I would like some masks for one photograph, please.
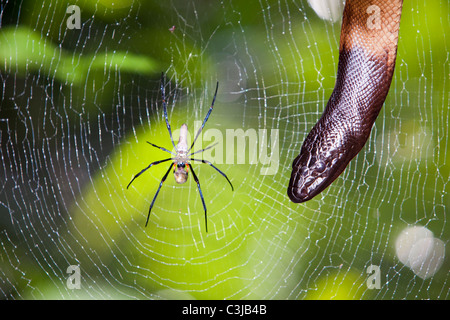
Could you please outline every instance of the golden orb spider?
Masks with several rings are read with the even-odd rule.
[[[180,184],[187,182],[189,168],[190,168],[194,179],[197,185],[203,206],[205,215],[205,224],[206,232],[208,232],[207,221],[207,209],[201,189],[200,184],[191,164],[191,161],[195,161],[210,165],[212,167],[223,176],[226,178],[232,189],[234,191],[233,185],[225,174],[211,163],[208,160],[191,158],[191,156],[197,153],[200,153],[213,147],[215,144],[194,152],[190,152],[207,121],[213,109],[218,89],[219,82],[217,82],[214,96],[210,107],[189,149],[187,143],[187,133],[188,128],[186,124],[181,125],[179,141],[177,145],[175,145],[172,135],[171,127],[168,118],[165,96],[164,73],[161,76],[161,93],[165,120],[172,144],[176,151],[176,153],[147,141],[150,145],[161,150],[169,153],[173,155],[172,157],[150,163],[149,165],[134,176],[127,186],[127,190],[132,182],[152,166],[171,160],[172,162],[162,179],[150,206],[145,226],[147,226],[151,212],[153,206],[160,190],[170,171],[173,168],[174,177],[176,182]]]

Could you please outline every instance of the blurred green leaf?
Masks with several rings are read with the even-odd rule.
[[[125,73],[127,72],[143,74],[148,74],[157,71],[157,63],[150,58],[124,52],[100,53],[75,57],[60,47],[45,38],[41,38],[41,35],[24,27],[9,27],[0,29],[0,57],[4,71],[12,71],[22,73],[23,76],[28,72],[36,72],[43,73],[50,77],[54,76],[58,80],[63,83],[74,84],[79,86],[85,84],[89,74],[94,73],[98,73],[102,74],[108,70],[117,70]]]

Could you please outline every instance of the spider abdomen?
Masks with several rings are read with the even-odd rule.
[[[178,153],[182,154],[186,154],[188,150],[187,141],[188,128],[186,124],[183,124],[180,129],[180,132],[179,141],[177,145],[177,149]]]

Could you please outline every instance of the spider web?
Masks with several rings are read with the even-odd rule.
[[[450,210],[449,181],[449,59],[448,33],[450,29],[448,1],[404,1],[397,64],[390,92],[365,148],[327,191],[301,206],[290,202],[286,193],[292,164],[307,133],[320,116],[334,86],[341,21],[322,20],[306,1],[113,1],[0,1],[0,159],[0,297],[18,299],[78,298],[227,299],[389,299],[449,299],[449,263],[444,254],[450,233],[446,216]],[[155,166],[126,188],[133,175],[152,162],[167,157],[166,153],[147,145],[146,140],[172,150],[162,113],[160,75],[165,72],[169,118],[176,141],[181,124],[186,123],[192,136],[211,104],[216,82],[220,84],[215,105],[196,150],[215,142],[220,144],[202,155],[227,174],[235,188],[233,192],[222,176],[206,164],[193,164],[208,207],[208,234],[204,229],[204,212],[194,179],[178,186],[170,174],[156,199],[147,229],[144,225],[150,204],[169,163]],[[80,9],[80,24],[78,29],[74,15],[72,4]]]

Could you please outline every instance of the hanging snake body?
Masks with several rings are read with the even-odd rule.
[[[379,113],[388,93],[394,71],[397,49],[398,35],[402,5],[402,0],[347,0],[344,9],[341,31],[337,77],[335,87],[322,116],[304,140],[300,153],[293,162],[291,176],[288,189],[288,196],[293,202],[298,203],[309,200],[324,190],[342,173],[349,163],[361,150],[367,141],[374,123]]]

